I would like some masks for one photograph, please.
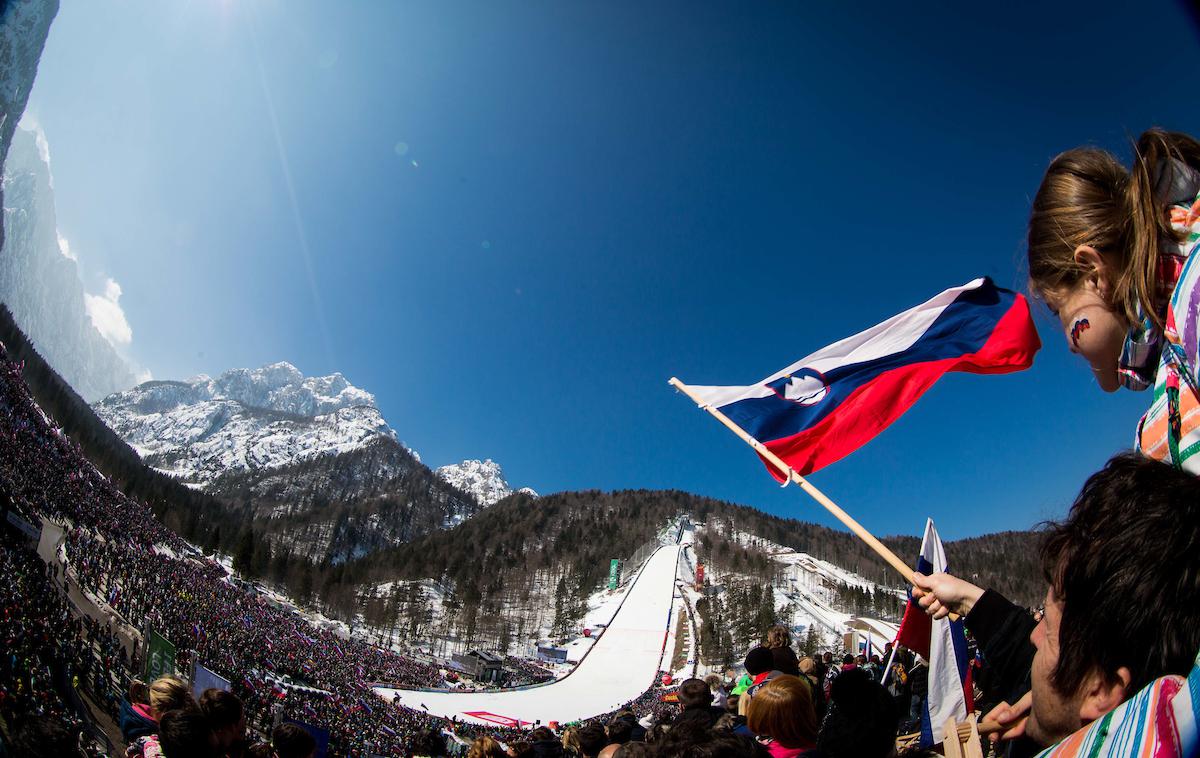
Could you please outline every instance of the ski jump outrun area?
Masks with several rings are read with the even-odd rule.
[[[395,696],[406,707],[438,716],[487,725],[516,726],[555,721],[563,724],[609,712],[642,694],[655,681],[663,653],[675,588],[677,565],[683,543],[659,547],[638,574],[620,609],[590,651],[570,674],[554,682],[522,689],[475,692],[445,692],[376,688],[376,692],[390,703]]]

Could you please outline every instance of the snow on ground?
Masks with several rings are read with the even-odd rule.
[[[675,597],[675,579],[682,545],[664,545],[654,553],[631,584],[622,606],[598,640],[571,674],[553,683],[516,690],[455,693],[376,688],[377,694],[389,701],[396,697],[405,706],[437,715],[483,724],[511,726],[554,721],[565,723],[611,711],[643,693],[651,684],[661,665]]]
[[[790,603],[796,610],[790,621],[794,635],[804,634],[810,626],[814,626],[823,639],[828,640],[831,636],[840,641],[853,619],[878,624],[877,632],[884,633],[885,626],[894,629],[888,639],[895,639],[895,626],[879,620],[852,616],[833,607],[837,599],[836,584],[877,592],[891,593],[905,598],[905,591],[880,585],[832,563],[778,544],[749,533],[735,530],[727,533],[722,530],[726,538],[738,544],[759,550],[783,567],[783,581],[774,588],[774,601],[777,608]],[[750,577],[725,574],[710,567],[705,567],[711,584],[717,585],[728,575],[741,579],[759,581]]]

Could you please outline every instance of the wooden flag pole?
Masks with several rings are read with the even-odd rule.
[[[913,570],[858,522],[803,477],[792,469],[781,459],[718,410],[705,403],[692,394],[689,387],[673,376],[668,383],[686,395],[728,428],[780,471],[784,475],[800,487],[853,532],[904,577],[909,584],[913,584]],[[952,620],[957,619],[957,615],[951,614]]]

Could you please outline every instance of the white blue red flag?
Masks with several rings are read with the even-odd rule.
[[[921,747],[928,748],[941,741],[939,736],[946,721],[951,717],[961,723],[974,708],[968,649],[962,619],[951,622],[948,618],[934,620],[910,597],[897,637],[897,643],[914,651],[928,662],[928,694],[922,710],[921,731]],[[926,575],[936,572],[949,572],[943,546],[933,521],[928,519],[916,570]]]
[[[694,397],[724,414],[800,474],[808,474],[838,460],[862,446],[901,415],[934,383],[949,370],[976,373],[1008,373],[1028,368],[1041,345],[1025,297],[997,286],[987,277],[945,291],[930,300],[869,329],[826,347],[751,386],[689,386]],[[780,482],[787,478],[768,462],[767,468]]]

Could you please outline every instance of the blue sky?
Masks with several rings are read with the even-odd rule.
[[[1062,149],[1093,143],[1128,155],[1128,141],[1149,125],[1194,130],[1198,113],[1183,76],[1198,58],[1198,34],[1181,3],[1145,3],[1135,12],[1102,4],[916,10],[891,4],[506,3],[248,2],[65,2],[52,27],[27,113],[50,143],[60,229],[95,293],[113,279],[133,337],[126,351],[157,378],[179,378],[288,359],[308,375],[338,371],[375,395],[388,422],[431,465],[492,456],[515,485],[539,489],[676,488],[757,506],[780,515],[834,523],[795,488],[779,489],[743,445],[665,384],[672,374],[697,385],[750,383],[819,348],[979,275],[1019,289],[1028,202],[1048,161]],[[1087,475],[1129,442],[1148,395],[1100,393],[1083,362],[1068,354],[1058,325],[1038,310],[1044,346],[1032,371],[998,378],[952,374],[870,445],[811,480],[878,534],[917,533],[930,515],[947,538],[1022,527],[1062,514]]]

